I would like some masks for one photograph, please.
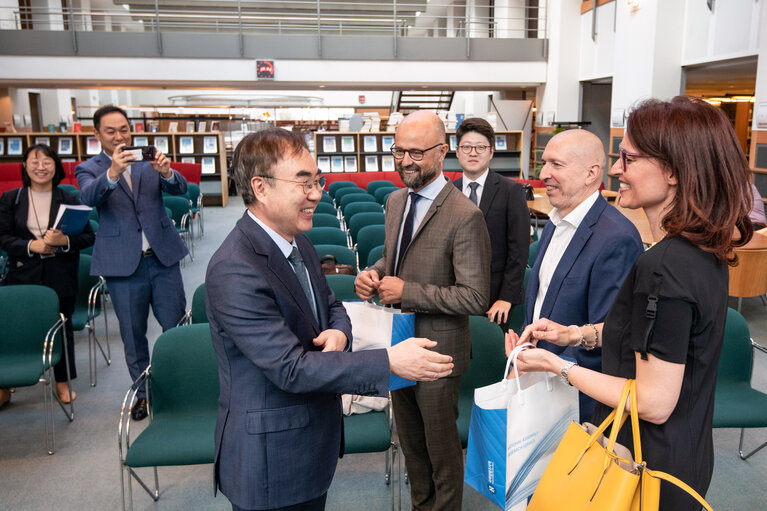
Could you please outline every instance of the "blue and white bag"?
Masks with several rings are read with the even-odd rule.
[[[563,382],[559,376],[546,372],[529,373],[519,376],[515,366],[516,380],[506,380],[510,366],[522,349],[527,349],[531,344],[527,343],[513,350],[507,362],[502,381],[475,390],[468,441],[465,477],[465,482],[506,511],[518,505],[520,510],[525,508],[554,452],[572,421],[578,422],[579,415],[578,390]]]
[[[403,313],[398,309],[376,305],[375,303],[358,300],[347,300],[342,302],[351,321],[352,327],[352,351],[360,351],[372,349],[387,348],[415,335],[415,315],[411,313]],[[392,374],[390,378],[389,390],[395,390],[409,386],[416,385],[414,381]]]

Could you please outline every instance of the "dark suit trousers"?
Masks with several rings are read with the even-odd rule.
[[[431,382],[424,382],[392,392],[392,400],[399,440],[405,460],[411,488],[412,509],[416,511],[425,510],[461,510],[464,471],[462,448],[456,422],[458,414],[458,398],[460,383],[460,375]]]
[[[149,307],[151,303],[154,315],[164,331],[174,327],[184,315],[186,303],[180,268],[178,263],[168,267],[163,266],[154,256],[142,257],[136,272],[128,277],[107,277],[106,281],[119,323],[121,336],[124,346],[125,356],[131,378],[134,382],[147,367],[150,361],[148,341],[146,336]],[[146,388],[142,385],[138,393],[139,397],[144,397]]]
[[[71,317],[74,311],[76,298],[74,296],[70,297],[59,297],[60,311],[67,319],[64,326],[64,331],[67,341],[67,347],[65,355],[69,361],[70,379],[76,379],[77,373],[75,364],[74,345],[74,334]],[[55,382],[64,382],[67,380],[66,361],[63,355],[59,362],[53,367]]]
[[[277,508],[272,508],[264,510],[257,510],[260,511],[324,511],[327,496],[327,492],[318,497],[306,502],[290,506]],[[240,508],[232,503],[232,511],[257,511],[244,508]]]

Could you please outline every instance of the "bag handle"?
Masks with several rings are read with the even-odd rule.
[[[644,473],[649,476],[664,480],[676,486],[684,491],[697,500],[700,505],[704,507],[708,511],[713,511],[713,509],[697,491],[679,479],[665,472],[655,471],[645,468]]]
[[[521,386],[519,383],[519,374],[516,362],[519,355],[522,351],[535,347],[531,342],[527,342],[517,346],[513,349],[509,355],[505,368],[503,378],[504,386],[506,384],[510,369],[513,364],[514,369],[516,382],[518,387],[518,391],[521,391]]]

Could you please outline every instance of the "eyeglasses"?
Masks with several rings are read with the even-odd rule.
[[[483,153],[491,146],[487,145],[478,145],[474,146],[470,145],[461,145],[457,147],[462,153],[467,155],[471,153],[472,149],[474,149],[478,155]]]
[[[649,157],[649,155],[640,154],[634,153],[630,153],[626,151],[620,146],[620,158],[623,172],[626,172],[628,158],[638,158]]]
[[[55,163],[53,159],[44,159],[42,160],[29,160],[26,165],[33,168],[51,168],[55,167]]]
[[[326,176],[321,176],[314,180],[308,180],[302,181],[285,179],[268,176],[259,176],[264,178],[290,182],[301,185],[305,194],[308,195],[314,190],[315,186],[321,190],[324,188],[326,181]]]
[[[424,153],[445,144],[443,143],[439,143],[431,147],[423,150],[413,149],[407,150],[393,146],[390,149],[395,159],[400,160],[404,158],[406,153],[409,154],[410,158],[414,161],[420,161],[424,158]]]

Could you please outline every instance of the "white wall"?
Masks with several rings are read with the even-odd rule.
[[[715,3],[714,13],[710,12],[704,1],[687,0],[684,11],[684,42],[683,59],[684,65],[754,54],[758,47],[760,12],[765,0],[720,0]]]
[[[612,76],[614,67],[615,25],[616,6],[617,2],[611,2],[591,10],[580,16],[580,55],[579,74],[580,80],[585,81]],[[592,25],[595,12],[597,17],[596,38],[592,40]]]
[[[759,104],[763,103],[767,104],[767,33],[763,33],[760,39],[758,47],[760,57],[757,64],[757,72],[755,88],[755,100],[754,115],[752,123],[752,129],[757,130],[756,116]],[[756,21],[767,31],[767,7],[764,6],[764,0],[759,3],[762,7],[761,13],[755,17]]]

